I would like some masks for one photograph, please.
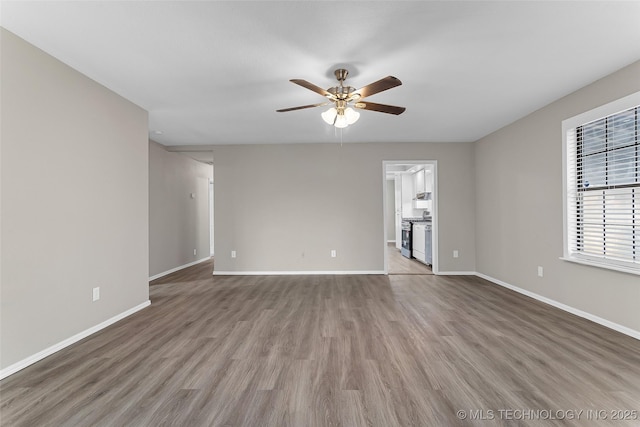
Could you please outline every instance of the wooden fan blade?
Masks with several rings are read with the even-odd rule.
[[[291,79],[290,81],[303,87],[313,91],[321,95],[333,100],[336,99],[335,96],[326,90],[315,85],[305,80],[299,79]]]
[[[359,94],[361,99],[372,95],[401,85],[402,83],[398,78],[391,76],[386,77],[368,85],[361,88],[353,92],[354,95]]]
[[[282,109],[276,110],[278,112],[285,112],[298,110],[303,109],[310,108],[327,105],[331,103],[332,102],[323,102],[325,103],[320,103],[307,105]]]
[[[402,114],[406,109],[405,107],[401,107],[383,104],[374,103],[370,102],[358,102],[354,104],[355,108],[380,112],[397,115]]]

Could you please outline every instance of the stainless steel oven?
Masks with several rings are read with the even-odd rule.
[[[412,222],[403,220],[401,224],[402,239],[401,252],[402,255],[408,258],[412,258]]]

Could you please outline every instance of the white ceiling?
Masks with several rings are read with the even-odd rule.
[[[363,110],[359,122],[342,131],[343,142],[441,142],[474,141],[551,102],[640,58],[640,1],[441,2],[423,1],[334,2],[330,1],[238,2],[202,1],[68,1],[2,1],[1,22],[2,26],[149,111],[150,131],[161,130],[163,135],[150,134],[153,139],[165,145],[337,142],[342,135],[320,119],[321,108],[276,114],[275,109],[322,102],[323,97],[287,81],[297,77],[326,88],[335,85],[333,70],[342,64],[351,71],[347,83],[358,88],[390,74],[401,79],[404,85],[369,97],[370,101],[407,107],[400,117]]]

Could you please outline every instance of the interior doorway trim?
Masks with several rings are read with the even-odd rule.
[[[384,160],[382,163],[382,182],[383,202],[382,206],[383,212],[383,221],[382,246],[384,257],[384,274],[387,275],[389,274],[388,258],[386,254],[387,246],[387,211],[386,213],[387,200],[386,181],[387,167],[394,165],[432,165],[433,169],[432,214],[432,270],[433,274],[439,274],[438,261],[439,257],[438,232],[439,227],[438,216],[438,199],[439,195],[438,186],[438,175],[437,160]]]

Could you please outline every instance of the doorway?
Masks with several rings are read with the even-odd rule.
[[[383,161],[384,248],[384,274],[438,274],[438,205],[437,182],[437,160],[412,160],[410,161]],[[414,241],[417,246],[413,248]]]
[[[167,151],[181,154],[196,161],[207,165],[211,168],[206,177],[203,177],[204,173],[198,172],[198,181],[203,180],[208,196],[206,207],[202,203],[198,209],[198,228],[196,233],[200,242],[205,245],[205,232],[208,239],[208,245],[204,246],[200,246],[199,252],[209,253],[210,260],[206,263],[211,265],[213,270],[215,241],[214,226],[215,175],[213,151],[203,151],[192,149],[186,149],[180,146],[174,147],[166,147]]]

